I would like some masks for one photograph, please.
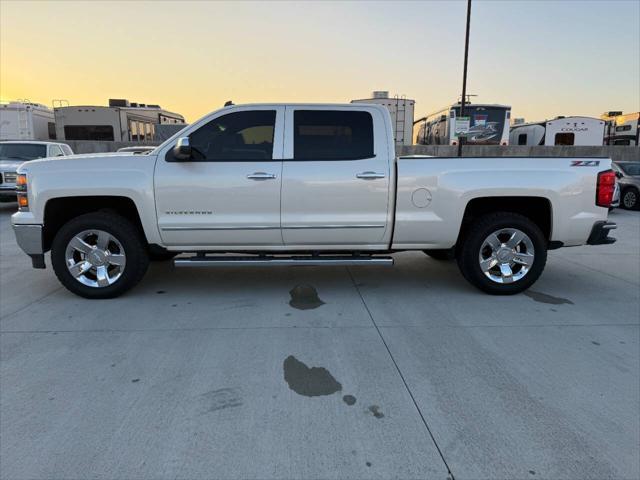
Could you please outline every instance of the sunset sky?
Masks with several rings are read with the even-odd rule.
[[[33,2],[0,0],[0,96],[3,101],[24,98],[50,105],[53,99],[66,99],[72,104],[105,105],[108,98],[123,98],[144,103],[156,103],[186,116],[189,122],[221,106],[230,99],[237,103],[278,101],[347,102],[356,98],[368,98],[372,90],[385,90],[416,99],[416,118],[458,100],[461,88],[466,1],[338,2],[107,1]],[[513,116],[533,121],[561,115],[598,116],[606,110],[640,111],[640,0],[615,0],[473,0],[468,92],[478,95],[476,102],[512,104]]]

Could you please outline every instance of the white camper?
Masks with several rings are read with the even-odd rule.
[[[58,138],[62,140],[126,141],[147,142],[155,140],[156,126],[168,124],[186,126],[183,116],[179,114],[162,109],[159,105],[153,105],[130,102],[125,99],[109,99],[109,106],[62,106],[54,108],[56,129]]]
[[[465,104],[465,117],[461,116],[461,104],[459,102],[432,114],[419,119],[414,123],[416,143],[424,145],[458,145],[459,137],[465,136],[465,143],[471,145],[507,145],[509,140],[509,133],[508,126],[510,122],[511,107],[507,105],[489,104]]]
[[[542,122],[521,124],[512,126],[509,139],[510,145],[524,145],[528,146],[541,145],[549,146],[562,145],[589,146],[603,146],[605,121],[599,119],[587,117],[573,116],[571,117],[560,117]]]
[[[605,121],[605,137],[604,142],[608,145],[627,145],[636,146],[640,145],[640,112],[624,114],[621,111],[617,112],[607,112],[600,118]]]
[[[0,140],[32,140],[43,141],[56,139],[55,123],[53,110],[44,105],[25,101],[0,102]]]
[[[358,103],[377,104],[385,106],[390,111],[396,146],[412,145],[412,138],[415,100],[407,99],[406,96],[397,96],[390,98],[388,91],[373,91],[372,98],[366,99],[360,99],[352,100],[351,103]]]

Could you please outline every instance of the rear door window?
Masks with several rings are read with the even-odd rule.
[[[294,160],[306,161],[339,160],[354,160],[370,158],[374,157],[373,120],[370,113],[361,111],[315,110],[295,110],[294,115]]]

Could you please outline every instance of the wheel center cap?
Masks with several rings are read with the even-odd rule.
[[[99,266],[104,264],[106,260],[106,255],[103,251],[96,249],[95,249],[89,253],[87,257],[87,260],[93,265]]]
[[[507,248],[500,248],[497,253],[496,257],[497,259],[500,263],[504,263],[512,261],[514,257],[514,255],[511,249]]]

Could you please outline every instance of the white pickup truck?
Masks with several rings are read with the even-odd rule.
[[[34,268],[45,268],[44,253],[50,250],[52,266],[62,285],[84,298],[113,298],[134,286],[143,276],[150,260],[176,257],[175,266],[391,265],[393,251],[420,250],[437,259],[456,258],[465,279],[490,294],[515,294],[534,284],[545,266],[547,250],[567,246],[613,243],[607,233],[616,226],[606,220],[616,185],[609,159],[557,158],[466,158],[396,157],[391,120],[385,107],[362,104],[257,104],[226,107],[202,118],[146,155],[85,155],[32,161],[20,166],[18,179],[19,211],[11,218],[19,246],[32,258]]]

